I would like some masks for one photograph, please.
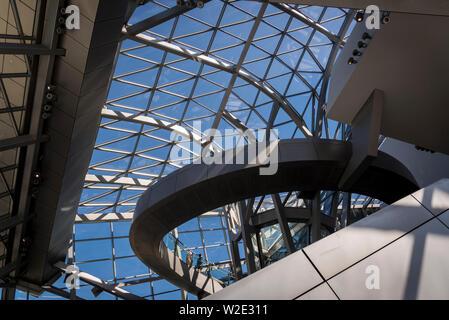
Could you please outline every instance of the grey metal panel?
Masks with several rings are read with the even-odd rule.
[[[446,59],[449,54],[449,36],[446,31],[449,26],[449,17],[400,13],[394,12],[390,14],[389,24],[382,24],[380,29],[376,31],[371,30],[367,31],[364,23],[357,24],[335,64],[331,80],[327,110],[328,118],[351,124],[355,116],[374,89],[382,90],[385,95],[385,102],[382,114],[381,134],[436,151],[449,154],[449,128],[446,123],[449,113],[446,103],[449,99],[449,92],[446,87],[449,66]],[[369,32],[374,39],[365,41],[368,45],[365,49],[359,49],[364,52],[360,57],[356,57],[359,63],[349,65],[347,62],[361,37],[363,32]],[[420,39],[420,44],[416,47],[416,39]]]
[[[449,244],[449,229],[437,220],[434,219],[365,259],[328,281],[329,284],[339,297],[341,299],[449,299],[449,279],[448,275],[449,265],[449,257],[447,251]],[[370,276],[368,266],[376,266],[379,271],[379,289],[370,289],[364,284]]]
[[[411,196],[406,197],[383,209],[374,213],[327,237],[316,243],[313,244],[303,249],[326,280],[379,249],[400,237],[422,223],[432,218],[432,215],[426,210]]]
[[[338,300],[338,298],[335,294],[331,289],[327,283],[322,283],[317,287],[311,290],[297,298],[296,300]]]
[[[431,153],[417,150],[414,145],[410,144],[391,138],[387,138],[378,149],[394,157],[403,163],[413,175],[421,189],[443,178],[449,178],[449,156],[441,153]]]
[[[264,268],[253,274],[242,279],[228,287],[204,299],[206,300],[288,300],[293,299],[321,283],[323,280],[310,263],[302,251],[298,251]]]
[[[446,210],[449,209],[449,179],[443,179],[439,181],[426,188],[419,190],[412,194],[422,205],[435,215],[437,215]]]
[[[442,221],[449,229],[449,210],[445,212],[439,216],[438,217],[439,220]]]

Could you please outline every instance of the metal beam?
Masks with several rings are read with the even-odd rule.
[[[272,3],[272,5],[297,19],[307,25],[315,29],[329,38],[333,42],[339,44],[344,44],[343,40],[312,19],[308,17],[301,12],[293,8],[286,4],[282,3]]]
[[[5,39],[24,40],[28,40],[32,41],[37,40],[32,36],[28,36],[14,35],[4,34],[0,34],[0,39]]]
[[[283,213],[285,218],[289,221],[296,222],[306,222],[310,219],[311,215],[311,208],[295,207],[284,207]],[[278,222],[278,218],[275,210],[271,209],[262,212],[258,214],[252,216],[250,220],[250,224],[256,228],[260,228]]]
[[[41,115],[41,108],[47,84],[50,82],[53,72],[53,67],[55,59],[55,55],[44,55],[34,62],[36,65],[35,83],[33,92],[33,96],[29,96],[26,106],[33,106],[27,110],[26,119],[29,120],[29,127],[28,134],[40,141],[42,136],[43,126]],[[13,213],[20,219],[26,219],[29,213],[31,199],[30,188],[31,179],[29,179],[36,166],[40,147],[39,143],[29,144],[26,153],[20,161],[23,168],[20,177],[25,177],[20,184],[20,190],[18,190],[18,201],[14,202]],[[55,52],[58,38],[55,29],[59,12],[59,0],[47,0],[40,5],[39,12],[42,19],[37,27],[42,27],[42,37],[41,44]],[[25,224],[18,224],[11,236],[12,241],[10,250],[8,254],[8,261],[14,261],[20,267],[22,258],[20,254],[20,249],[21,241],[26,230]],[[7,293],[9,299],[14,299],[14,289]],[[15,270],[9,275],[13,277],[17,276],[17,271]]]
[[[351,193],[345,192],[344,191],[343,196],[342,209],[340,215],[340,223],[338,227],[339,229],[343,228],[347,226],[348,218],[349,214],[350,216],[351,206]]]
[[[85,182],[91,183],[112,184],[124,185],[133,186],[146,187],[150,185],[154,180],[148,179],[143,179],[127,177],[123,177],[104,175],[97,175],[87,174],[85,177]]]
[[[26,73],[1,73],[0,75],[0,79],[9,78],[25,78],[30,77],[30,74]]]
[[[5,108],[1,108],[0,110],[0,114],[7,113],[17,112],[21,111],[25,111],[27,109],[24,107],[17,107],[9,108],[11,107],[7,107]]]
[[[79,224],[90,223],[113,222],[128,221],[132,221],[134,213],[132,212],[126,212],[120,213],[112,212],[110,213],[97,213],[81,214],[77,214],[75,219],[75,223]],[[201,215],[201,217],[216,217],[221,215],[219,212],[210,211]]]
[[[314,136],[317,137],[322,137],[322,126],[324,115],[325,106],[327,94],[327,90],[332,69],[336,58],[339,51],[339,43],[334,43],[329,56],[323,76],[322,84],[318,101],[318,105],[317,112],[315,129]],[[344,21],[338,33],[337,38],[342,41],[354,17],[355,13],[353,10],[350,10],[346,16]]]
[[[254,248],[252,243],[251,234],[251,227],[249,223],[245,223],[246,219],[246,215],[248,211],[246,204],[243,200],[238,203],[238,211],[240,216],[241,226],[240,228],[244,244],[245,254],[248,274],[251,274],[257,271],[256,269],[255,260]]]
[[[5,266],[1,268],[0,269],[0,278],[1,278],[7,275],[16,268],[16,264],[14,263],[10,263]]]
[[[267,7],[269,2],[264,2],[261,6],[259,10],[258,14],[254,22],[243,48],[237,63],[234,67],[232,75],[225,92],[218,110],[211,127],[212,131],[211,131],[214,135],[214,131],[218,128],[219,123],[224,112],[233,88],[238,77],[239,72],[243,64],[252,41],[258,29],[260,23]],[[208,143],[213,139],[213,135],[208,138]]]
[[[48,136],[42,136],[38,141],[35,136],[31,135],[21,135],[23,136],[19,136],[11,138],[0,140],[0,152],[3,151],[16,148],[25,146],[39,142],[43,142],[48,140]]]
[[[381,10],[395,12],[400,12],[416,14],[440,15],[449,16],[449,2],[446,0],[429,0],[425,1],[407,0],[398,1],[384,0],[377,0],[374,4],[372,0],[269,0],[273,4],[278,2],[294,4],[318,6],[327,6],[340,8],[365,9],[368,5],[376,4]]]
[[[70,300],[85,300],[79,296],[73,295],[70,293],[53,286],[54,285],[46,285],[41,287],[48,292],[67,299]]]
[[[231,113],[226,110],[223,110],[223,117],[227,119],[230,122],[237,128],[243,132],[245,133],[249,140],[253,143],[257,143],[257,140],[253,133],[249,130],[247,126]]]
[[[13,191],[9,192],[11,191],[3,191],[5,192],[1,192],[0,195],[0,199],[5,198],[3,197],[13,196]]]
[[[75,219],[75,223],[79,224],[86,223],[113,222],[126,221],[132,221],[133,216],[133,212],[125,212],[123,213],[116,213],[94,214],[77,214]]]
[[[320,199],[321,193],[317,192],[313,199],[311,201],[310,199],[312,212],[311,221],[311,229],[312,243],[316,242],[316,241],[320,240],[321,236],[321,210],[320,212],[321,203]]]
[[[17,225],[22,223],[25,221],[22,219],[20,219],[16,216],[15,216],[8,219],[0,224],[0,232],[2,232],[16,226]],[[28,220],[32,217],[31,215],[27,217],[27,221]]]
[[[59,269],[63,271],[67,274],[75,274],[80,280],[100,289],[101,290],[109,293],[117,297],[127,300],[146,300],[143,298],[135,295],[127,291],[120,288],[120,287],[108,284],[100,279],[92,275],[85,272],[80,272],[70,270],[68,265],[62,262],[57,262],[54,266]]]

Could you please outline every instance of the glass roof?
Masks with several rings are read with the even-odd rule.
[[[265,4],[254,1],[237,1],[213,0],[205,3],[203,8],[195,8],[149,29],[135,36],[125,37],[121,45],[104,110],[111,111],[103,115],[79,207],[79,211],[73,234],[73,247],[69,254],[68,261],[77,265],[81,270],[92,274],[111,284],[123,283],[127,291],[149,299],[182,299],[183,292],[147,268],[134,254],[129,244],[128,236],[133,210],[139,197],[146,188],[168,174],[182,167],[187,162],[172,158],[170,154],[184,147],[189,158],[194,160],[197,156],[190,146],[207,137],[206,129],[212,128],[237,130],[273,128],[278,130],[279,138],[305,137],[307,132],[326,138],[342,138],[342,125],[331,120],[323,119],[322,129],[318,128],[317,117],[323,118],[319,111],[326,99],[327,83],[333,62],[353,26],[350,10],[299,5]],[[229,268],[230,253],[226,219],[222,209],[218,208],[177,228],[176,235],[184,247],[202,255],[206,261]],[[150,17],[156,17],[177,4],[173,1],[151,1],[137,8],[127,24],[134,25]],[[95,297],[89,285],[83,285],[75,294],[86,299],[117,299],[104,292]],[[174,143],[171,138],[173,132],[182,128],[198,136],[198,141],[181,136]],[[65,289],[63,276],[54,286]],[[43,293],[42,299],[60,298],[49,293]],[[144,123],[131,119],[138,115],[146,117]],[[213,141],[215,149],[223,149],[218,141]],[[201,130],[196,129],[194,121],[201,121]],[[298,128],[298,119],[302,119],[305,128]],[[187,294],[189,299],[197,299],[193,295]],[[27,298],[23,293],[16,298]],[[201,60],[201,54],[210,60]],[[175,54],[181,49],[183,54]]]

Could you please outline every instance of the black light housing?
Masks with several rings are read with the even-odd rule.
[[[41,181],[41,176],[39,172],[35,171],[34,173],[33,171],[32,177],[32,181],[33,185],[39,185]]]
[[[364,18],[364,12],[360,11],[356,13],[355,20],[358,22],[362,22]]]
[[[362,54],[359,50],[355,49],[353,51],[353,55],[356,56],[361,56]]]
[[[363,41],[364,40],[371,39],[373,38],[366,32],[364,32],[362,36]]]
[[[349,58],[347,63],[350,65],[355,64],[357,63],[357,59],[356,61],[352,56],[351,58]]]
[[[366,48],[367,46],[367,44],[362,41],[358,41],[358,48]]]

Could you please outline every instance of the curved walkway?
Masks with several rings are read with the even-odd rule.
[[[323,190],[338,190],[338,183],[352,154],[352,146],[350,142],[333,140],[297,139],[279,141],[278,172],[273,175],[259,175],[260,165],[202,164],[191,164],[170,174],[146,190],[137,203],[129,236],[131,245],[138,258],[156,272],[179,287],[196,294],[211,293],[221,289],[218,282],[189,268],[161,243],[162,237],[178,226],[203,213],[224,205],[260,195],[298,190],[308,191]],[[417,185],[408,170],[398,161],[384,153],[380,153],[350,190],[341,190],[371,196],[387,203],[391,203],[417,190]],[[239,148],[244,151],[248,146]]]

